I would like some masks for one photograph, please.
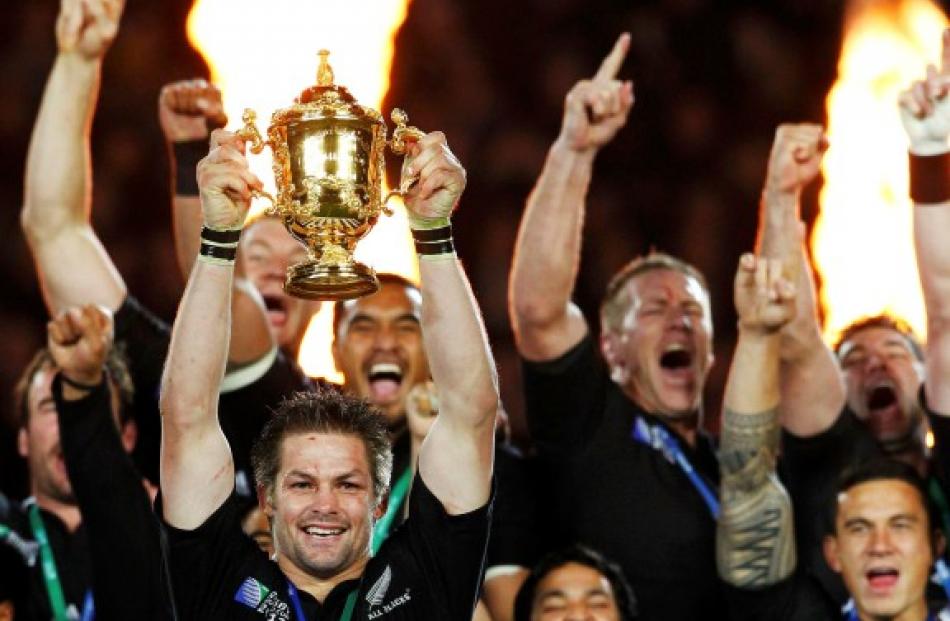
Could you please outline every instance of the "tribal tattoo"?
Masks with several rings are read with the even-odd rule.
[[[796,564],[791,502],[786,491],[777,478],[775,468],[779,437],[776,409],[754,414],[740,414],[725,408],[719,458],[722,472],[721,491],[721,514],[717,528],[717,565],[721,578],[736,586],[759,588],[774,584],[790,575]]]

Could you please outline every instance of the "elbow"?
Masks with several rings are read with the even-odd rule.
[[[33,246],[57,236],[62,232],[70,228],[74,228],[78,230],[83,223],[73,221],[65,216],[62,209],[46,209],[38,208],[36,204],[30,201],[25,201],[20,213],[20,226],[29,244]]]
[[[517,294],[513,292],[510,307],[512,322],[516,332],[524,328],[542,328],[553,325],[563,318],[566,312],[563,304],[552,304],[547,296]]]

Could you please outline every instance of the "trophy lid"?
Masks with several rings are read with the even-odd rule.
[[[367,107],[360,105],[346,87],[334,83],[334,73],[328,61],[329,51],[321,49],[318,53],[320,58],[317,74],[317,84],[304,89],[294,101],[295,105],[290,107],[286,112],[295,111],[299,113],[305,113],[305,117],[326,117],[364,119],[374,123],[382,123],[382,118],[379,112]]]

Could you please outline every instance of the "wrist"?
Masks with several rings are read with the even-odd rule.
[[[950,153],[945,152],[926,155],[919,154],[912,152],[909,156],[909,184],[910,196],[915,204],[937,204],[950,201]]]
[[[921,139],[917,140],[912,140],[909,147],[909,151],[912,155],[923,156],[932,156],[939,155],[950,152],[950,145],[946,139],[942,140]]]
[[[441,227],[426,229],[411,229],[417,254],[420,260],[429,260],[456,257],[451,223]]]
[[[573,146],[568,138],[560,134],[550,149],[548,155],[548,159],[557,163],[592,166],[598,151],[596,147],[577,148]]]
[[[61,381],[66,385],[72,388],[88,392],[96,389],[101,385],[104,377],[104,368],[101,366],[89,369],[82,369],[60,370]]]
[[[237,248],[240,240],[242,228],[230,229],[213,228],[206,223],[201,230],[198,260],[207,263],[233,266],[236,259]]]
[[[745,322],[740,318],[738,322],[738,336],[748,343],[767,345],[778,339],[781,330],[781,326],[773,327],[758,323],[749,323]]]

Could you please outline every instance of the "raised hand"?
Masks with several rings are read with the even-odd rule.
[[[94,304],[80,307],[72,307],[60,313],[47,324],[48,348],[55,364],[66,379],[80,384],[92,386],[97,385],[102,381],[104,366],[113,342],[113,320],[110,312]]]
[[[927,66],[925,79],[914,82],[900,94],[898,100],[902,123],[910,141],[910,150],[917,155],[930,155],[946,152],[948,148],[947,140],[950,135],[950,100],[947,96],[950,91],[950,29],[943,32],[941,62],[939,69],[931,64]]]
[[[413,228],[427,228],[424,223],[430,223],[434,225],[445,224],[455,208],[466,185],[466,171],[448,147],[445,136],[442,132],[431,132],[410,147],[410,160],[405,170],[407,176],[418,175],[418,182],[412,186],[407,193],[405,202]]]
[[[56,34],[60,52],[69,53],[76,53],[89,60],[102,59],[117,34],[118,26],[124,6],[124,0],[62,0],[60,11],[56,25]]]
[[[740,329],[755,333],[770,334],[778,331],[795,316],[795,289],[792,283],[782,276],[782,264],[780,260],[760,258],[748,253],[741,256],[734,283],[734,298]]]
[[[632,81],[620,81],[615,79],[630,47],[630,35],[624,32],[618,39],[610,53],[605,57],[595,75],[590,79],[580,81],[571,89],[566,98],[561,130],[558,140],[573,150],[584,152],[597,150],[609,142],[625,124],[629,113],[634,103],[633,86]]]
[[[245,155],[245,142],[234,133],[219,129],[211,133],[211,151],[198,165],[197,173],[204,224],[210,228],[219,230],[238,229],[242,227],[251,203],[252,189],[262,190],[262,184],[258,177],[250,171]]]
[[[803,123],[801,124],[782,124],[777,128],[768,165],[766,183],[767,189],[785,193],[798,193],[817,176],[820,169],[821,159],[828,146],[822,125]]]
[[[207,140],[212,130],[224,127],[227,123],[227,117],[224,112],[221,93],[217,87],[202,79],[196,79],[171,83],[164,86],[161,91],[158,106],[160,123],[167,142],[184,142],[202,140]]]

